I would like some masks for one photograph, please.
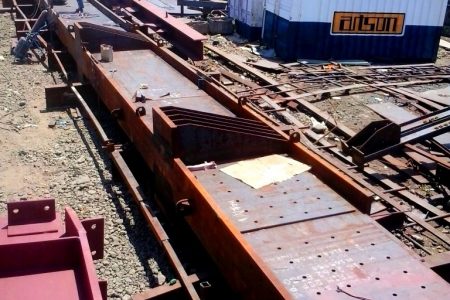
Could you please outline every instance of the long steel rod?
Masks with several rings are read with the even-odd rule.
[[[158,238],[160,243],[176,272],[186,293],[190,299],[200,299],[193,285],[172,246],[167,235],[159,221],[149,207],[145,204],[143,196],[140,190],[139,185],[133,174],[124,160],[117,150],[114,150],[108,153],[110,157],[118,169],[130,192],[134,200],[145,217],[150,228],[154,235]],[[84,99],[74,86],[70,87],[76,96],[78,103],[82,109],[94,126],[103,144],[109,143],[110,141],[102,126]]]

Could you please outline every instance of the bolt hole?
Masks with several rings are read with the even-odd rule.
[[[318,200],[322,199],[320,197],[316,197],[317,201]]]
[[[289,261],[290,265],[291,264],[295,263],[293,261]]]
[[[302,276],[303,279],[307,279],[307,276],[305,275]]]
[[[380,278],[379,277],[375,277],[375,280],[380,280]]]
[[[405,270],[402,272],[406,274],[409,272]]]
[[[331,235],[331,239],[334,239],[336,237],[332,236]]]
[[[350,250],[348,249],[343,250],[346,252],[347,252]]]
[[[216,174],[214,173],[212,173],[212,176],[216,176]]]
[[[318,259],[319,258],[323,257],[321,255],[317,255]]]
[[[234,201],[236,202],[240,202],[240,200],[238,199],[236,200]]]
[[[299,182],[301,180],[297,179],[296,178],[296,182]]]
[[[256,221],[255,219],[254,223],[258,223],[257,219]]]
[[[287,192],[283,192],[283,194],[287,194]]]
[[[264,196],[262,195],[260,195],[259,198],[264,198]]]
[[[309,189],[311,188],[306,188],[307,191],[311,190]]]
[[[91,226],[91,230],[95,230],[96,228],[96,224],[92,224]]]
[[[309,244],[309,242],[307,241],[305,241],[304,244]]]
[[[386,259],[390,259],[392,257],[388,256],[387,255]]]
[[[398,295],[395,293],[391,294],[395,297]]]
[[[361,231],[357,231],[355,232],[359,234],[360,232]]]
[[[218,182],[221,184],[223,184],[223,182]]]
[[[271,206],[270,204],[269,208],[273,208],[272,204]]]
[[[279,218],[284,218],[284,216],[279,216]]]
[[[375,243],[371,243],[371,246],[375,246]]]
[[[49,211],[50,207],[47,205],[45,206],[44,207],[44,211]]]
[[[426,289],[426,286],[421,286],[422,289]]]
[[[297,204],[298,202],[297,201],[293,201],[293,204]]]
[[[243,211],[247,213],[248,211],[249,210],[245,210]]]
[[[365,264],[361,262],[358,264],[362,266]]]
[[[229,190],[226,192],[231,193],[231,191]]]
[[[307,210],[306,212],[305,210],[304,214],[308,214]]]
[[[321,292],[318,292],[315,294],[320,295],[321,295]]]
[[[277,247],[278,251],[279,250],[283,249],[281,247]]]
[[[329,210],[332,210],[332,207],[328,207]]]
[[[333,272],[336,272],[336,270],[334,269],[330,270]]]
[[[349,284],[345,285],[349,288],[352,286]]]
[[[17,208],[13,209],[13,213],[16,214],[20,213],[19,212],[19,210],[20,209]]]

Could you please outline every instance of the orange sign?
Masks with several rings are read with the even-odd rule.
[[[337,34],[368,34],[399,35],[403,33],[405,14],[403,13],[378,13],[356,12],[335,12],[334,15],[332,27],[332,33]]]

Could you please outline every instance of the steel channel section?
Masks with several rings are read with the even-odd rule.
[[[171,15],[148,2],[137,0],[133,0],[133,5],[139,8],[137,14],[139,18],[148,23],[155,23],[159,26],[161,26],[163,31],[161,35],[179,48],[184,53],[193,60],[203,60],[203,41],[207,39],[207,37],[201,34],[184,23]]]
[[[229,280],[234,283],[235,288],[251,298],[259,298],[265,295],[269,295],[273,298],[284,298],[289,296],[280,283],[274,287],[272,282],[277,281],[269,276],[270,272],[257,258],[255,254],[248,252],[243,240],[238,234],[230,229],[228,222],[224,221],[226,217],[206,203],[199,201],[193,204],[197,206],[192,217],[188,220],[196,233],[200,236],[201,240],[211,243],[207,249],[211,252],[218,263],[225,262],[224,268]],[[133,142],[140,151],[149,166],[153,169],[158,168],[160,174],[169,181],[174,189],[173,194],[174,199],[191,198],[186,193],[176,190],[186,185],[190,186],[186,177],[187,170],[181,161],[167,161],[161,158],[161,154],[156,150],[160,147],[152,138],[151,123],[143,118],[136,118],[135,105],[126,100],[128,92],[125,91],[114,82],[105,78],[111,74],[102,74],[103,70],[94,62],[90,58],[87,53],[83,53],[84,60],[90,61],[93,73],[89,72],[84,74],[94,83],[94,87],[110,110],[118,108],[122,108],[123,116],[118,122],[127,133]],[[252,278],[252,282],[244,284],[242,280],[242,270],[246,270],[245,278]],[[217,242],[217,236],[221,236],[220,243]],[[186,172],[182,173],[176,170],[185,170]],[[205,235],[200,234],[205,230]],[[204,208],[199,204],[205,204]],[[175,170],[175,166],[180,167]]]
[[[266,298],[290,298],[295,296],[291,286],[283,282],[277,270],[269,262],[250,234],[267,234],[264,239],[270,239],[272,234],[271,230],[289,230],[294,227],[310,228],[309,222],[321,220],[328,224],[326,230],[333,232],[335,224],[341,224],[335,214],[325,214],[319,219],[278,224],[265,229],[256,228],[243,234],[235,222],[220,206],[217,201],[217,196],[214,186],[206,186],[190,171],[186,167],[181,159],[168,156],[159,150],[161,146],[154,138],[150,116],[151,108],[148,103],[133,103],[127,90],[116,81],[111,73],[104,68],[88,51],[78,51],[82,48],[79,39],[76,43],[72,42],[66,43],[70,53],[79,54],[74,57],[78,63],[80,70],[92,84],[103,101],[110,110],[120,109],[118,122],[139,150],[150,167],[170,185],[173,200],[189,199],[193,207],[192,214],[185,218],[217,263],[234,288],[246,298],[261,299]],[[290,153],[294,157],[312,165],[312,174],[316,174],[333,188],[340,185],[342,194],[354,198],[369,199],[370,193],[358,186],[346,176],[298,143],[292,143]],[[450,289],[435,274],[421,266],[412,254],[397,244],[392,247],[392,257],[401,257],[417,271],[414,278],[398,279],[397,284],[401,285],[411,281],[428,283],[425,277],[432,278],[434,283],[423,289],[430,298],[438,287],[441,292]],[[362,225],[343,222],[343,225],[355,229],[363,225],[375,227],[374,240],[380,236],[392,243],[393,239],[389,234],[366,217]],[[219,90],[213,91],[214,87],[205,81],[205,90],[220,97],[221,103],[225,102],[225,93]],[[371,277],[374,272],[367,270],[353,271],[360,274],[359,279]],[[147,115],[137,117],[135,109],[139,106],[146,106]],[[363,214],[350,209],[342,215],[363,218]],[[191,80],[199,79],[188,68],[179,66]],[[366,291],[370,291],[372,284],[365,280],[358,280],[359,284],[363,285]],[[321,283],[324,293],[330,293],[338,297],[337,293]],[[343,245],[355,245],[354,238],[344,238]],[[229,99],[230,105],[239,111],[237,102]],[[64,43],[65,35],[65,28],[58,29]],[[323,188],[327,187],[319,178],[315,179]],[[344,199],[340,198],[338,202],[351,207]],[[246,115],[258,118],[255,114],[247,111]],[[177,59],[172,57],[169,62],[175,65]],[[286,236],[286,243],[293,240],[290,236]],[[329,192],[335,197],[341,197],[331,190]],[[80,26],[75,26],[76,33],[81,30]],[[299,190],[306,187],[299,183]],[[372,232],[367,238],[372,240]],[[331,170],[331,175],[324,175]],[[381,292],[378,287],[374,291]],[[334,185],[330,180],[335,180]],[[178,79],[182,80],[180,74]],[[305,293],[309,293],[307,288]]]

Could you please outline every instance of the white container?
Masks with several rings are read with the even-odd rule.
[[[353,12],[369,12],[392,13],[405,13],[405,24],[417,26],[442,26],[444,18],[448,0],[343,0],[265,0],[266,10],[291,22],[324,22],[328,23],[332,22],[334,12],[350,11]]]
[[[402,62],[427,62],[435,60],[437,54],[438,46],[448,0],[273,0],[266,0],[263,33],[263,39],[270,46],[274,47],[278,56],[286,60],[303,59],[362,59],[371,61]]]
[[[229,15],[236,20],[236,26],[237,32],[246,38],[251,39],[256,39],[260,38],[261,34],[261,30],[263,25],[264,7],[265,0],[229,0],[228,4],[229,10]]]
[[[101,60],[104,62],[112,62],[113,60],[113,47],[110,45],[105,44],[101,44],[100,48],[101,52]]]

